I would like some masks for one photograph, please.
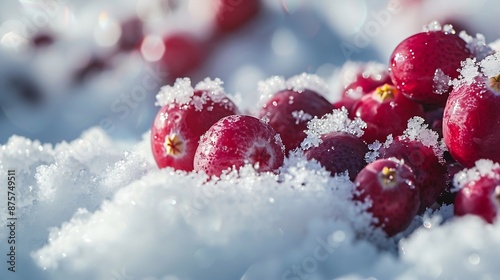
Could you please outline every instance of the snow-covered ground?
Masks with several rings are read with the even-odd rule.
[[[343,176],[332,177],[321,167],[298,156],[288,158],[280,174],[256,174],[251,167],[227,174],[217,182],[201,174],[158,169],[151,154],[149,128],[158,109],[154,104],[164,73],[142,60],[139,52],[112,56],[108,69],[79,83],[74,84],[71,74],[95,54],[106,56],[119,21],[134,13],[147,17],[146,30],[153,35],[180,29],[190,30],[203,39],[212,31],[208,24],[210,16],[203,13],[207,0],[174,1],[149,0],[140,5],[134,0],[100,2],[48,1],[38,4],[32,1],[18,0],[0,4],[0,106],[0,172],[2,179],[0,227],[1,279],[169,279],[495,279],[499,276],[500,223],[488,224],[475,217],[453,218],[453,207],[446,206],[417,217],[405,232],[389,239],[369,225],[373,218],[362,210],[367,206],[351,202],[353,184]],[[191,77],[195,83],[207,76],[222,78],[227,92],[233,95],[243,111],[251,112],[258,100],[258,82],[274,75],[288,77],[304,72],[314,73],[326,79],[329,86],[327,97],[332,101],[338,98],[342,69],[345,62],[374,60],[385,64],[394,46],[432,20],[449,20],[467,27],[471,33],[482,32],[489,43],[500,37],[500,29],[494,22],[500,10],[493,0],[388,1],[266,0],[263,12],[252,22],[232,34],[217,39],[206,61]],[[25,34],[34,31],[55,30],[59,39],[48,47],[33,51],[28,45]],[[9,170],[16,170],[16,215],[9,215],[6,178]],[[31,103],[16,96],[20,86],[24,92],[40,92],[44,102]],[[166,18],[156,9],[162,3],[181,5],[175,14]],[[16,272],[9,272],[10,236],[15,235]],[[8,227],[12,216],[17,218],[14,229]]]

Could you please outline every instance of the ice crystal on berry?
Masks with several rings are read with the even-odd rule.
[[[258,104],[257,108],[258,107],[262,107],[275,93],[286,89],[287,88],[286,84],[286,80],[281,76],[273,76],[263,81],[259,81],[258,84],[258,91],[260,96]]]
[[[428,125],[424,123],[426,121],[420,117],[412,117],[408,122],[408,126],[401,137],[399,138],[403,139],[407,139],[413,141],[418,141],[422,143],[425,147],[431,147],[434,153],[442,163],[444,161],[443,156],[443,152],[444,152],[442,143],[439,141],[439,137],[438,133],[428,128]]]
[[[344,107],[340,109],[335,109],[332,113],[324,115],[321,119],[316,118],[316,117],[309,121],[307,126],[308,130],[305,131],[307,135],[306,139],[302,142],[301,146],[303,149],[307,149],[311,147],[317,147],[321,142],[320,135],[332,132],[346,132],[360,138],[363,134],[367,124],[364,121],[357,117],[353,120],[349,119],[348,112]]]
[[[453,179],[453,183],[454,189],[451,191],[457,191],[470,182],[479,180],[482,177],[488,177],[492,178],[499,175],[493,171],[500,169],[500,165],[490,160],[485,159],[481,159],[475,162],[475,166],[469,169],[465,169],[459,172],[455,175]]]
[[[441,95],[446,93],[449,89],[449,83],[452,79],[447,75],[440,69],[438,67],[435,72],[433,80],[434,84],[433,85],[433,89],[435,93]]]
[[[191,80],[188,78],[178,78],[175,82],[173,86],[169,85],[163,86],[160,91],[156,96],[157,100],[155,104],[157,106],[163,106],[167,104],[175,102],[179,104],[188,104],[190,101],[194,93],[194,90],[191,85]]]
[[[291,77],[286,81],[287,88],[297,92],[301,92],[307,89],[314,91],[318,93],[324,97],[328,92],[328,86],[324,80],[320,77],[314,74],[302,73],[302,74]]]
[[[365,158],[366,163],[370,163],[374,161],[379,158],[380,154],[379,153],[380,148],[385,147],[383,148],[388,148],[393,141],[393,137],[390,133],[387,137],[385,142],[381,143],[380,141],[376,140],[372,143],[367,146],[370,151],[366,153]]]
[[[467,58],[466,60],[461,62],[461,68],[457,69],[460,73],[459,77],[450,81],[449,84],[455,87],[458,87],[462,85],[469,85],[473,82],[474,78],[480,75],[478,67],[476,62],[476,58]]]
[[[310,114],[306,113],[302,110],[298,111],[294,111],[291,113],[292,115],[296,120],[296,124],[300,124],[299,123],[308,121],[312,119],[312,117]]]
[[[486,57],[481,61],[478,63],[480,67],[482,73],[483,73],[488,77],[492,77],[497,76],[500,72],[500,53],[497,52]]]
[[[326,96],[328,92],[328,86],[326,82],[320,77],[313,74],[304,73],[297,75],[293,76],[286,80],[281,76],[274,76],[267,79],[258,83],[258,89],[260,97],[258,103],[258,107],[262,107],[270,98],[274,96],[277,92],[285,90],[291,90],[297,92],[302,92],[307,89],[316,92],[322,96]]]
[[[461,38],[466,42],[466,46],[474,55],[479,61],[483,59],[487,56],[493,54],[494,52],[492,48],[486,44],[484,35],[479,33],[476,34],[476,37],[473,37],[470,35],[464,30],[459,33],[460,38]]]

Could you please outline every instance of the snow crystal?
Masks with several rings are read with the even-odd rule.
[[[274,94],[278,92],[286,89],[291,90],[298,92],[302,92],[307,89],[314,91],[322,96],[326,96],[328,93],[328,86],[324,80],[319,76],[314,74],[302,73],[302,74],[293,76],[286,80],[281,76],[274,76],[267,79],[258,83],[258,89],[260,97],[259,99],[258,106],[259,107],[263,106]]]
[[[302,74],[290,77],[286,82],[287,88],[294,91],[301,92],[307,89],[314,91],[320,95],[325,96],[328,92],[328,86],[324,80],[319,76],[314,74],[302,73]]]
[[[465,169],[459,172],[454,176],[453,181],[454,191],[458,191],[460,189],[466,184],[472,181],[475,181],[484,176],[493,177],[500,176],[492,171],[500,168],[499,164],[487,159],[481,159],[475,162],[475,166],[469,169]]]
[[[499,54],[498,52],[491,55],[487,56],[481,61],[479,63],[480,69],[481,67],[481,72],[485,74],[488,77],[495,77],[499,75],[500,73],[500,52]]]
[[[321,135],[332,132],[344,132],[349,133],[358,137],[362,136],[366,127],[366,123],[357,117],[353,121],[349,118],[347,109],[343,107],[340,109],[334,109],[332,113],[326,114],[319,119],[315,117],[307,123],[306,138],[301,144],[301,148],[305,150],[313,146],[318,146],[321,142]]]
[[[425,121],[423,118],[416,116],[408,120],[407,128],[404,132],[400,137],[402,139],[407,139],[411,141],[418,141],[422,143],[425,147],[431,147],[434,153],[438,158],[440,162],[444,162],[442,144],[440,140],[439,142],[439,137],[438,133],[428,128],[428,125],[424,123]]]
[[[365,155],[365,160],[368,164],[374,161],[378,158],[380,154],[379,153],[380,148],[385,147],[383,148],[388,148],[393,141],[393,137],[390,133],[386,138],[386,142],[382,143],[376,139],[374,143],[368,144],[368,148],[369,150]]]
[[[372,61],[365,63],[362,75],[365,78],[371,78],[378,81],[381,81],[387,77],[388,73],[387,69],[387,65],[378,62]]]
[[[178,78],[173,86],[168,85],[162,87],[156,97],[158,101],[154,104],[158,106],[163,106],[174,102],[180,105],[185,105],[192,104],[197,111],[201,111],[203,107],[209,100],[217,103],[228,97],[224,92],[223,81],[218,78],[213,80],[208,77],[201,81],[193,88],[191,84],[191,80],[188,78]],[[198,90],[202,91],[201,95],[194,95],[195,90]]]
[[[164,106],[168,104],[174,103],[183,104],[188,104],[191,100],[194,93],[194,90],[191,84],[191,80],[188,78],[177,78],[173,86],[168,85],[161,87],[160,92],[156,96],[157,100],[155,104],[157,106]]]
[[[435,70],[435,73],[433,79],[433,89],[434,93],[441,95],[445,93],[449,90],[449,84],[451,80],[451,78],[447,75],[439,68]]]
[[[195,86],[195,90],[201,90],[206,91],[206,93],[210,96],[211,100],[217,103],[221,101],[223,98],[227,97],[224,90],[223,85],[222,87],[223,83],[222,79],[216,78],[213,80],[208,77],[201,81]]]
[[[494,41],[488,44],[488,45],[493,51],[498,52],[500,51],[500,39],[498,39]]]
[[[306,122],[312,119],[312,117],[310,114],[306,113],[302,110],[298,111],[294,111],[291,113],[292,115],[296,120],[295,124],[298,124],[302,122]]]
[[[258,84],[258,91],[260,96],[258,106],[259,107],[263,106],[275,93],[283,90],[287,89],[286,80],[281,76],[273,76],[263,81],[259,81]]]
[[[442,31],[445,33],[450,34],[455,34],[455,31],[452,25],[450,24],[446,24],[443,26],[439,23],[440,22],[435,20],[426,25],[422,27],[423,32]]]
[[[461,38],[466,42],[466,46],[475,57],[480,61],[487,56],[493,54],[494,52],[492,48],[486,44],[484,35],[479,33],[477,33],[475,38],[471,36],[464,30],[459,33],[460,38]]]
[[[476,58],[467,58],[466,60],[461,62],[461,68],[457,69],[460,73],[459,77],[450,81],[449,84],[455,88],[459,87],[463,85],[469,85],[473,82],[476,77],[480,75],[479,68],[476,62]]]

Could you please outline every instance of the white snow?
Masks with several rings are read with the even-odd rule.
[[[441,95],[445,93],[449,90],[449,85],[451,78],[447,75],[439,68],[435,70],[435,72],[433,80],[433,89],[434,93]]]
[[[362,211],[367,207],[350,202],[353,186],[346,176],[332,177],[318,165],[294,154],[287,160],[279,177],[269,173],[257,174],[251,166],[225,175],[218,181],[208,180],[203,174],[178,172],[168,169],[158,170],[151,162],[148,134],[137,146],[124,145],[129,155],[107,142],[107,136],[98,130],[90,130],[101,148],[89,148],[88,157],[77,162],[87,167],[88,173],[75,181],[65,173],[75,169],[75,165],[62,165],[67,151],[76,148],[86,135],[72,143],[52,148],[35,143],[19,137],[12,138],[0,154],[3,163],[8,156],[30,153],[48,164],[60,164],[60,176],[53,179],[45,170],[35,169],[19,174],[20,184],[35,176],[41,178],[31,183],[36,191],[43,182],[50,183],[58,195],[51,198],[33,190],[37,203],[30,202],[18,209],[18,215],[23,224],[19,230],[19,242],[24,242],[23,253],[31,255],[32,259],[24,259],[20,274],[28,278],[47,279],[289,279],[302,276],[314,279],[363,279],[367,277],[382,279],[459,278],[477,275],[495,275],[500,272],[496,263],[497,249],[500,245],[500,227],[498,223],[490,225],[475,217],[452,218],[450,205],[416,217],[409,229],[390,240],[370,227],[371,216]],[[0,275],[10,277],[4,270]]]
[[[499,164],[487,159],[481,159],[475,162],[475,166],[469,169],[465,169],[459,172],[454,176],[453,181],[454,190],[456,191],[462,188],[466,184],[477,180],[482,177],[489,177],[493,178],[499,175],[492,171],[500,168]]]
[[[431,147],[434,153],[439,160],[444,163],[443,153],[444,153],[443,147],[444,147],[443,143],[440,141],[438,133],[428,128],[428,125],[424,123],[425,121],[423,118],[416,116],[408,120],[407,128],[400,137],[402,139],[407,139],[411,141],[418,141],[422,143],[425,147]]]
[[[266,79],[258,82],[258,90],[260,97],[256,108],[259,108],[265,104],[273,97],[275,93],[285,90],[290,90],[301,93],[305,90],[311,90],[323,96],[327,96],[329,92],[328,86],[325,80],[317,75],[308,73],[301,73],[301,74],[293,76],[287,79],[281,76],[273,76]]]
[[[320,118],[315,117],[307,123],[307,129],[305,132],[307,136],[301,144],[301,148],[305,150],[311,148],[309,147],[318,146],[321,142],[321,135],[332,132],[344,132],[360,137],[362,136],[366,127],[366,123],[357,117],[353,121],[349,118],[347,109],[343,107],[340,109],[334,109],[333,112],[325,115]]]
[[[279,174],[256,174],[250,166],[223,176],[220,181],[210,181],[203,174],[158,170],[151,154],[149,128],[158,109],[154,107],[155,98],[167,75],[154,65],[143,62],[138,51],[116,56],[108,45],[115,41],[121,28],[116,24],[135,15],[144,20],[146,34],[158,39],[172,32],[189,32],[204,42],[210,41],[204,66],[193,74],[192,81],[201,81],[193,88],[190,80],[183,79],[163,88],[156,101],[161,106],[174,100],[182,103],[191,102],[194,89],[202,88],[216,95],[222,91],[222,78],[228,94],[236,94],[245,109],[254,108],[262,92],[264,99],[282,89],[313,88],[335,102],[347,80],[342,73],[350,64],[354,69],[368,61],[381,61],[383,67],[395,46],[431,19],[457,21],[486,35],[461,35],[478,58],[465,61],[460,69],[461,77],[448,84],[456,86],[472,82],[481,72],[488,76],[498,74],[498,55],[487,56],[489,48],[498,50],[497,30],[490,25],[498,18],[497,3],[491,0],[468,0],[412,1],[408,9],[399,1],[264,1],[264,11],[255,22],[226,37],[213,37],[213,1],[198,0],[176,1],[127,1],[44,1],[35,5],[30,1],[6,1],[0,10],[0,175],[16,168],[17,261],[15,274],[6,270],[7,230],[0,231],[2,261],[0,279],[96,279],[101,280],[260,279],[495,279],[499,273],[500,223],[488,224],[475,217],[453,218],[453,206],[445,206],[416,217],[408,229],[389,240],[369,225],[373,218],[362,210],[368,207],[350,202],[352,185],[346,176],[331,177],[319,164],[292,153]],[[345,110],[338,110],[323,119],[312,119],[307,144],[313,145],[321,133],[341,129],[357,135],[363,134],[363,122],[348,120]],[[24,85],[34,84],[45,102],[35,108],[11,97],[22,91],[8,84],[12,78],[22,79]],[[481,174],[488,174],[498,165],[484,160],[454,177],[457,188]],[[110,67],[87,77],[83,83],[75,85],[73,73],[96,57],[103,58]],[[54,30],[56,44],[35,50],[29,48],[29,32]],[[7,192],[1,191],[0,196],[2,229],[6,224]],[[420,138],[422,126],[417,121],[406,137]],[[372,143],[373,159],[382,143]],[[444,32],[453,32],[450,26],[442,26]],[[348,45],[350,53],[344,53],[341,47]],[[271,77],[267,82],[256,84],[264,77]],[[203,106],[203,97],[196,103]]]
[[[466,46],[476,58],[480,61],[487,56],[493,54],[494,52],[492,48],[488,45],[486,44],[486,40],[484,35],[480,33],[477,33],[475,38],[470,35],[464,30],[459,33],[459,36],[466,42]]]

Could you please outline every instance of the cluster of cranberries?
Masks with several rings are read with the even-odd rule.
[[[188,171],[203,171],[210,176],[220,176],[227,171],[250,163],[260,172],[278,172],[289,152],[299,152],[310,160],[315,160],[333,175],[346,172],[354,184],[353,201],[370,201],[368,210],[376,219],[376,224],[390,236],[405,230],[415,216],[428,208],[444,203],[452,203],[456,196],[454,207],[456,215],[475,214],[493,223],[500,205],[500,167],[492,168],[487,174],[474,167],[478,160],[500,162],[500,151],[494,142],[500,138],[500,76],[480,69],[473,78],[468,79],[462,69],[467,62],[478,63],[484,58],[500,65],[500,59],[492,60],[495,55],[492,49],[490,58],[479,57],[465,40],[450,27],[445,26],[416,34],[402,41],[392,53],[388,67],[375,67],[369,64],[359,66],[350,82],[344,87],[341,100],[332,104],[313,87],[298,87],[283,82],[283,86],[271,93],[269,99],[258,106],[255,116],[240,114],[238,109],[222,89],[203,81],[194,88],[181,86],[191,82],[186,79],[177,81],[173,86],[167,86],[169,99],[162,106],[153,124],[151,141],[154,156],[160,168],[167,167]],[[343,112],[348,119],[361,121],[363,128],[362,134],[328,123],[338,112]],[[452,193],[452,177],[456,174],[474,173],[466,183],[462,183],[458,194]],[[410,130],[410,122],[423,122],[424,132],[435,138],[434,143]],[[307,138],[319,120],[332,128],[318,134],[315,142]],[[376,157],[368,160],[373,151],[376,146]],[[175,95],[182,90],[181,97]]]

